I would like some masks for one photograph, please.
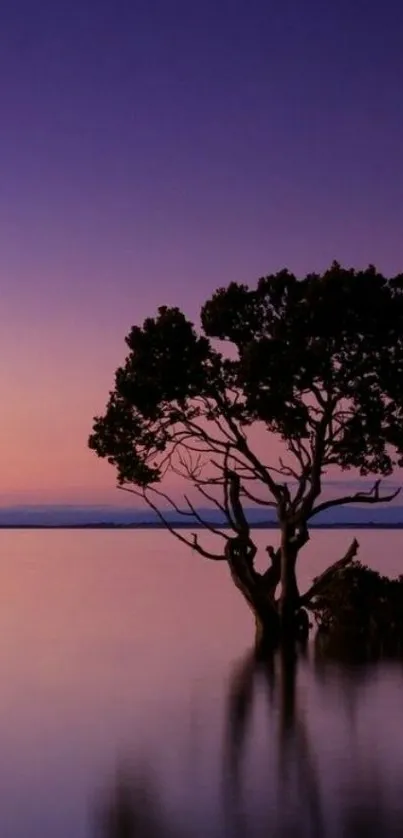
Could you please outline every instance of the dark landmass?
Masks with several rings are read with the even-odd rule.
[[[0,529],[159,529],[164,526],[155,513],[146,509],[105,505],[74,505],[51,504],[30,506],[18,505],[0,507]],[[388,529],[403,529],[403,506],[393,504],[370,508],[356,505],[325,510],[311,521],[312,528],[325,529],[373,528]],[[250,526],[259,529],[277,529],[277,520],[274,512],[270,510],[266,512],[257,507],[250,507],[245,510]],[[170,525],[178,529],[200,530],[201,525],[194,515],[181,515],[165,508],[163,513]],[[200,517],[216,528],[225,528],[227,523],[223,515],[217,510],[207,507],[196,510]]]
[[[47,524],[43,523],[33,524],[15,523],[11,524],[0,524],[0,530],[45,530],[55,530],[61,529],[65,530],[124,529],[166,529],[165,525],[159,522],[139,522],[125,523],[103,522],[96,522],[92,523],[85,523],[69,524],[63,523]],[[311,525],[311,529],[326,530],[367,529],[398,530],[403,529],[403,522],[359,522],[317,523]],[[170,526],[176,529],[204,530],[203,526],[197,522],[170,521]],[[271,522],[251,522],[251,528],[273,530],[278,529],[278,524]],[[210,522],[216,529],[228,529],[225,524]]]

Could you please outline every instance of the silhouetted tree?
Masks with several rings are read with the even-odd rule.
[[[157,316],[132,329],[126,340],[130,352],[123,366],[118,369],[104,416],[97,417],[88,445],[117,468],[119,486],[142,497],[175,535],[206,559],[227,561],[233,579],[253,611],[260,634],[275,637],[279,632],[294,633],[313,595],[318,592],[318,583],[301,597],[296,580],[296,558],[309,537],[309,527],[314,516],[328,508],[351,503],[370,504],[391,501],[397,493],[381,494],[380,480],[403,462],[403,275],[387,280],[372,267],[364,271],[345,270],[335,263],[322,275],[311,274],[300,280],[287,271],[262,278],[254,289],[234,283],[217,291],[201,310],[201,334],[178,308],[160,307]],[[245,512],[245,502],[276,509],[280,532],[279,547],[266,547],[271,565],[261,574],[254,567],[256,548]],[[378,478],[371,489],[323,500],[323,474],[333,466]],[[171,525],[163,511],[165,503],[213,532],[222,549],[210,549],[194,533],[191,538]],[[193,494],[185,496],[184,510],[160,487],[166,472],[177,472],[191,483]],[[200,518],[193,490],[219,510],[229,528],[225,531]],[[266,434],[253,446],[251,428],[257,423]],[[340,564],[351,562],[358,549],[354,541]],[[277,437],[283,456],[272,457],[271,438]]]

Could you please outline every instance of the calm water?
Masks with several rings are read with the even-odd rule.
[[[210,563],[190,554],[166,532],[37,531],[0,531],[0,835],[5,838],[91,838],[97,836],[164,835],[197,836],[386,836],[403,834],[403,667],[389,664],[356,669],[321,663],[311,653],[293,672],[278,658],[272,667],[255,665],[248,651],[253,639],[252,620],[237,591],[232,587],[224,565]],[[403,532],[359,532],[362,559],[392,575],[403,571]],[[315,534],[300,565],[301,588],[331,560],[340,557],[351,541],[352,532],[321,532]],[[118,831],[116,809],[126,810],[134,805],[146,823],[136,832]],[[262,545],[270,538],[260,533]]]

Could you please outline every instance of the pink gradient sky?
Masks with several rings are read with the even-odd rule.
[[[0,35],[0,93],[2,105],[2,177],[0,197],[0,281],[2,316],[0,335],[0,378],[2,386],[0,503],[121,501],[111,468],[86,449],[93,414],[103,410],[115,369],[125,355],[124,335],[160,304],[178,304],[195,318],[200,302],[219,285],[234,280],[253,283],[260,275],[286,266],[297,272],[323,269],[334,259],[358,267],[373,262],[387,274],[403,270],[403,167],[403,114],[401,103],[403,7],[400,2],[368,3],[364,16],[345,0],[330,9],[320,2],[271,4],[264,0],[248,4],[188,4],[91,2],[76,4],[42,2],[40,13],[26,0],[19,0],[4,11]]]

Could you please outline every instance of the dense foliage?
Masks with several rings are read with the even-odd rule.
[[[227,559],[249,604],[271,600],[280,581],[295,610],[299,604],[294,561],[308,538],[311,517],[332,506],[350,503],[375,503],[391,500],[395,493],[381,494],[379,478],[371,489],[336,498],[322,498],[324,476],[328,468],[355,469],[362,476],[388,477],[403,461],[403,274],[388,280],[372,267],[363,271],[347,270],[335,263],[323,275],[310,274],[301,279],[286,271],[261,278],[254,289],[234,283],[217,291],[203,306],[198,331],[178,308],[160,307],[156,316],[133,328],[127,338],[128,356],[116,373],[115,384],[103,416],[96,417],[89,445],[95,452],[115,466],[119,484],[143,497],[165,522],[160,500],[179,511],[178,503],[164,493],[163,479],[167,472],[177,472],[191,484],[193,495],[186,495],[184,512],[227,541],[227,548],[213,553],[203,547],[196,535],[188,543],[205,557]],[[273,565],[260,582],[253,564],[255,548],[243,504],[275,506],[281,530],[280,550],[267,549]],[[224,515],[231,534],[218,531],[202,520],[195,505],[195,491]],[[257,446],[252,444],[256,424],[264,433]],[[270,456],[274,437],[282,449],[276,457]],[[184,542],[184,534],[175,533]]]
[[[216,292],[201,310],[202,336],[178,309],[160,308],[156,317],[147,319],[142,327],[134,326],[126,340],[129,350],[125,363],[116,373],[115,387],[104,416],[96,420],[90,444],[100,456],[107,456],[118,469],[119,480],[145,485],[161,478],[161,457],[177,437],[181,423],[188,429],[188,438],[200,435],[194,423],[200,418],[223,421],[233,437],[233,447],[240,443],[236,433],[257,420],[282,438],[291,452],[301,439],[311,447],[320,422],[324,425],[322,466],[336,464],[344,468],[357,467],[361,473],[389,474],[402,455],[403,337],[403,275],[388,281],[373,268],[358,273],[335,265],[322,276],[313,274],[299,280],[287,271],[260,279],[255,290],[234,283]],[[232,359],[218,350],[211,338],[230,342],[237,350]]]
[[[388,654],[403,654],[403,576],[393,579],[388,578],[356,561],[334,574],[318,596],[312,601],[312,608],[323,639],[332,645],[335,651],[339,653],[358,652],[361,657]]]

